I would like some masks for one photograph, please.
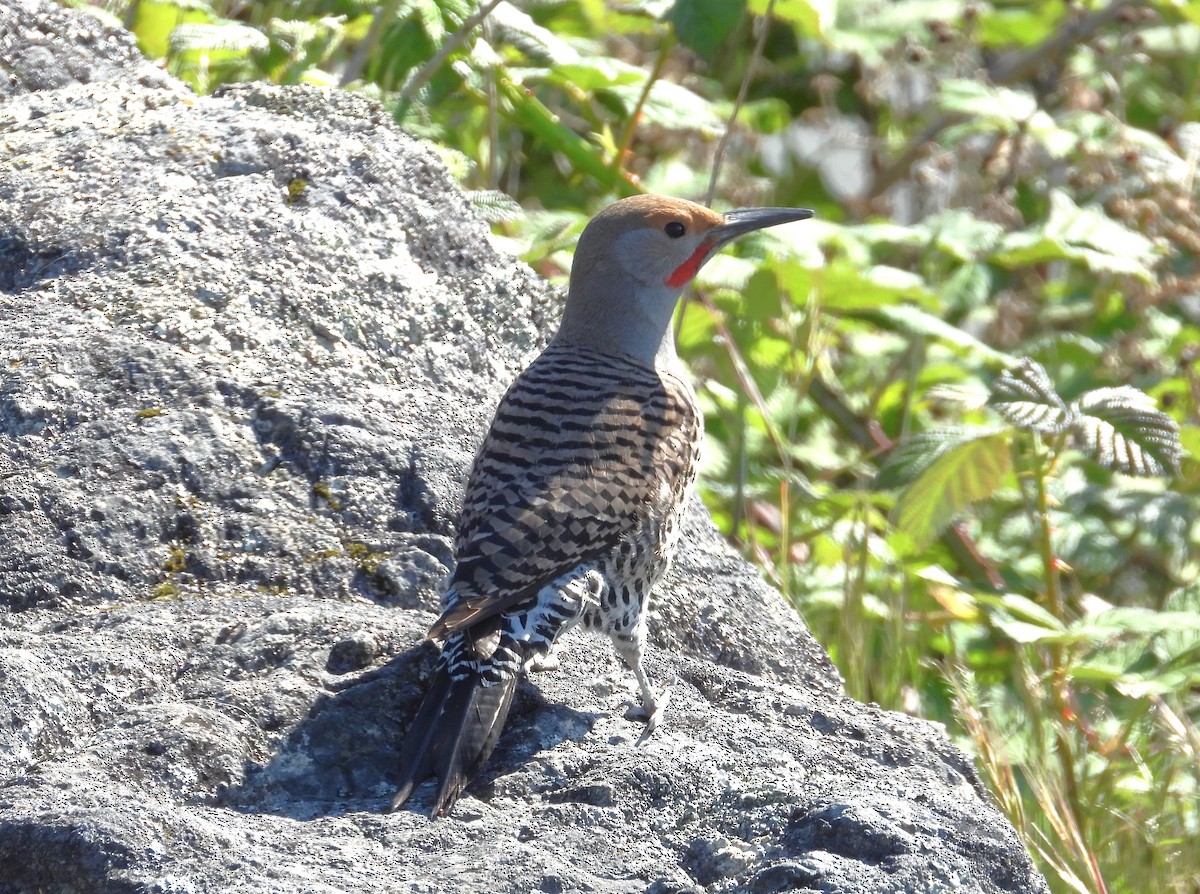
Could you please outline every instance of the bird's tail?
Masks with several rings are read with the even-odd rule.
[[[518,677],[518,673],[491,673],[471,670],[455,659],[456,650],[448,642],[438,663],[434,679],[408,731],[400,752],[400,785],[390,807],[394,811],[407,801],[415,787],[432,775],[438,778],[439,786],[430,817],[444,816],[452,807],[464,788],[479,771],[495,747],[509,712]]]

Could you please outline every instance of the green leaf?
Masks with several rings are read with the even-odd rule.
[[[1003,239],[999,248],[988,260],[1002,267],[1013,269],[1057,260],[1075,260],[1076,256],[1070,247],[1058,240],[1047,237],[1041,227],[1007,234]]]
[[[1038,110],[1037,100],[1032,94],[986,84],[981,81],[962,79],[948,79],[940,85],[938,103],[942,110],[988,121],[1001,125],[1007,130],[1015,132],[1015,125],[1029,120]]]
[[[837,0],[776,0],[771,10],[773,18],[793,24],[801,34],[811,37],[823,37],[836,20]],[[749,0],[749,9],[754,15],[762,16],[766,14],[769,0]]]
[[[1180,437],[1181,447],[1194,459],[1200,460],[1200,426],[1194,425],[1186,425],[1181,428]]]
[[[1068,429],[1075,421],[1072,411],[1057,393],[1043,367],[1029,358],[1022,358],[1017,365],[1004,371],[993,384],[988,402],[1004,419],[1019,429],[1047,434],[1058,434]]]
[[[489,21],[498,34],[497,45],[510,46],[519,49],[528,57],[538,62],[553,65],[573,62],[579,60],[579,53],[565,41],[546,28],[538,24],[526,13],[510,3],[500,3],[490,14]]]
[[[806,273],[820,288],[821,305],[829,309],[844,311],[871,310],[907,300],[914,300],[933,305],[935,297],[921,278],[911,272],[884,265],[861,268],[838,259],[823,269]],[[799,296],[807,300],[808,295]]]
[[[1011,468],[1011,456],[1007,434],[988,431],[976,438],[965,441],[946,451],[927,467],[899,498],[896,509],[896,524],[900,531],[908,535],[919,548],[926,546],[958,515],[974,503],[990,496],[998,489]]]
[[[1028,47],[1042,42],[1054,32],[1066,9],[1062,0],[1043,0],[1035,4],[1023,4],[1015,8],[989,9],[985,7],[977,25],[979,38],[986,46],[1009,50],[1013,47]]]
[[[1060,372],[1065,368],[1071,370],[1077,375],[1089,373],[1098,366],[1104,353],[1104,345],[1094,338],[1075,332],[1049,332],[1024,342],[1028,356],[1045,366],[1049,365]]]
[[[1133,275],[1147,281],[1153,281],[1152,267],[1159,260],[1159,251],[1149,239],[1110,218],[1097,206],[1078,207],[1063,191],[1053,190],[1050,195],[1050,213],[1043,227],[1007,235],[990,260],[1001,266],[1014,268],[1057,260],[1069,260],[1081,262],[1091,271],[1098,273]]]
[[[641,108],[642,121],[671,130],[687,132],[698,131],[713,136],[719,135],[725,124],[710,102],[687,88],[666,80],[656,80]],[[619,98],[628,113],[633,111],[644,92],[642,84],[612,85],[607,92]]]
[[[985,257],[993,252],[1004,235],[1004,228],[993,222],[982,220],[965,210],[953,209],[942,213],[926,221],[926,225],[934,236],[934,243],[942,251],[963,262],[972,262]]]
[[[739,24],[745,5],[744,0],[677,0],[667,16],[679,40],[707,62],[713,61],[717,51]]]
[[[1005,364],[1013,362],[1009,355],[995,349],[966,332],[925,310],[911,305],[896,305],[877,309],[873,315],[882,327],[910,336],[923,336],[941,341],[962,355],[990,363]]]
[[[923,23],[933,21],[953,21],[960,17],[963,9],[962,0],[910,0],[882,2],[878,0],[840,0],[837,4],[837,28],[830,28],[825,36],[837,50],[859,55],[865,68],[882,63],[886,55],[901,41],[913,38]]]
[[[172,31],[179,25],[187,23],[213,23],[219,20],[210,3],[200,0],[142,0],[137,6],[132,30],[137,38],[139,49],[150,58],[162,58],[167,55]]]
[[[1077,418],[1074,424],[1075,434],[1095,460],[1103,466],[1128,474],[1142,476],[1159,476],[1177,472],[1182,452],[1178,425],[1173,418],[1158,409],[1151,397],[1129,386],[1093,390],[1085,394],[1073,405]]]
[[[1053,190],[1050,195],[1050,211],[1045,230],[1048,236],[1080,249],[1090,249],[1111,260],[1107,262],[1120,268],[1115,272],[1134,272],[1154,259],[1157,253],[1153,243],[1147,238],[1112,219],[1097,205],[1078,207],[1064,191]],[[1122,259],[1127,259],[1128,263],[1122,263]]]
[[[502,100],[499,106],[502,112],[531,134],[547,150],[561,153],[577,170],[596,179],[604,188],[623,196],[635,195],[638,190],[623,171],[619,171],[604,162],[593,146],[573,130],[560,122],[559,117],[522,86],[506,78],[500,78],[495,85]]]
[[[648,76],[642,69],[617,59],[598,56],[555,65],[552,70],[555,82],[569,84],[586,91],[595,91],[605,89],[618,85],[637,85],[640,90]]]
[[[1063,632],[1063,625],[1056,617],[1045,608],[1027,597],[1013,593],[1007,593],[999,598],[998,605],[1005,610],[1021,620],[1038,625],[1052,631]]]
[[[992,272],[985,263],[968,263],[962,265],[939,285],[938,292],[947,308],[958,310],[973,310],[986,304],[991,294],[992,286]]]
[[[1116,637],[1136,636],[1141,637],[1151,637],[1170,632],[1200,634],[1200,613],[1179,611],[1156,611],[1148,608],[1128,607],[1117,607],[1074,622],[1067,631],[1079,639],[1095,642]]]
[[[1030,644],[1060,639],[1060,631],[1049,629],[1043,626],[1000,616],[993,616],[990,623],[1015,642],[1022,644]]]
[[[414,18],[420,25],[425,34],[434,45],[441,43],[445,36],[445,23],[441,12],[435,0],[411,0],[407,5]]]
[[[786,102],[778,98],[768,97],[743,104],[738,112],[737,119],[739,123],[757,134],[774,134],[784,131],[792,122],[792,113]]]
[[[929,430],[904,438],[888,453],[886,460],[875,481],[875,487],[882,489],[893,489],[909,485],[942,456],[966,442],[980,436],[980,429],[961,426],[954,426]]]
[[[239,53],[266,51],[269,47],[269,41],[265,34],[254,28],[238,23],[229,22],[216,24],[192,23],[179,25],[171,33],[169,41],[169,51],[173,54],[195,51]]]
[[[1121,680],[1114,683],[1114,687],[1125,696],[1135,699],[1143,699],[1153,695],[1167,695],[1187,690],[1194,685],[1194,675],[1187,671],[1173,671],[1163,672],[1156,669],[1152,674],[1125,674]]]

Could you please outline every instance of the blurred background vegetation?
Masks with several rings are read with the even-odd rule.
[[[613,198],[646,190],[711,201],[718,209],[765,204],[812,206],[819,219],[764,235],[711,262],[677,322],[681,352],[695,373],[710,432],[702,493],[719,525],[792,600],[839,665],[851,696],[940,721],[978,756],[984,776],[1056,892],[1200,892],[1200,463],[1200,216],[1200,3],[1195,0],[490,0],[103,0],[89,8],[134,30],[143,50],[203,93],[245,78],[348,88],[380,98],[405,129],[433,143],[502,244],[552,279],[564,280],[574,240],[589,216]]]

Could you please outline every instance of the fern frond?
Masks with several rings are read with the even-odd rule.
[[[263,52],[269,49],[269,40],[263,33],[254,28],[236,23],[211,24],[197,23],[185,23],[174,28],[169,38],[169,49],[172,55],[192,51]]]
[[[512,221],[522,218],[525,213],[518,203],[505,193],[494,190],[475,190],[466,192],[464,196],[477,214],[488,223],[496,223]]]

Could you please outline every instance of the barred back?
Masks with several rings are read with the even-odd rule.
[[[512,385],[498,407],[492,426],[480,449],[466,489],[456,547],[459,562],[447,594],[446,613],[430,635],[439,636],[462,629],[530,599],[544,585],[586,563],[607,559],[629,538],[658,539],[661,528],[673,529],[693,477],[702,427],[691,388],[680,375],[648,368],[629,359],[585,349],[552,346],[536,359]],[[667,545],[651,542],[637,545],[654,554],[666,553]]]

